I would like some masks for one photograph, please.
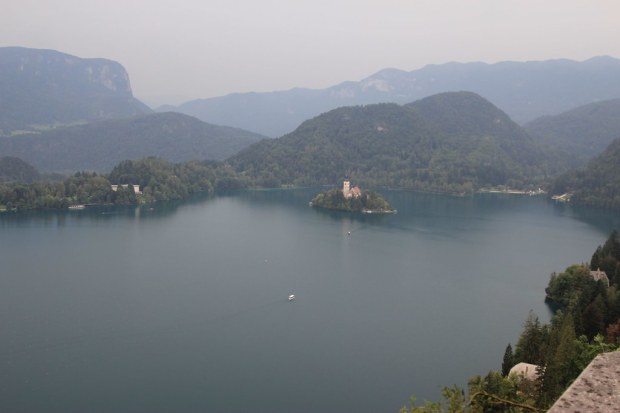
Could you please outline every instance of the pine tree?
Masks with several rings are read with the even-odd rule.
[[[515,365],[514,360],[514,356],[511,344],[509,343],[506,348],[505,351],[503,358],[502,367],[502,374],[504,377],[508,375],[510,371],[511,368]]]

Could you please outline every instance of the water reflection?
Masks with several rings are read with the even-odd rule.
[[[207,194],[199,194],[182,201],[162,201],[148,205],[134,206],[94,206],[79,210],[32,210],[2,213],[0,215],[0,226],[40,226],[44,227],[53,226],[63,227],[69,223],[92,222],[108,222],[120,219],[135,221],[149,219],[160,219],[172,217],[181,208],[202,204],[214,199],[215,195]]]

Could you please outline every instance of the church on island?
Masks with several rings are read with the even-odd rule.
[[[341,188],[337,187],[318,194],[309,202],[309,205],[314,207],[351,212],[358,212],[367,214],[376,213],[395,213],[396,211],[391,208],[386,200],[379,195],[371,191],[367,190],[362,191],[358,186],[351,186],[350,178],[345,178]]]
[[[362,192],[360,188],[356,186],[355,185],[352,189],[350,186],[350,181],[348,178],[343,181],[343,185],[342,192],[345,199],[355,198],[359,198],[361,196]]]

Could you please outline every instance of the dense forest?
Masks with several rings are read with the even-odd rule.
[[[112,119],[67,127],[57,128],[34,134],[25,134],[18,137],[0,137],[0,153],[17,157],[26,161],[41,171],[70,172],[85,170],[106,173],[123,160],[136,160],[151,156],[159,157],[172,162],[183,162],[193,160],[222,160],[265,137],[253,133],[233,128],[208,124],[186,115],[175,113],[157,113],[121,119]]]
[[[88,204],[93,205],[114,204],[121,205],[147,203],[158,201],[183,199],[194,193],[247,187],[247,182],[242,181],[230,168],[221,163],[192,161],[184,163],[173,163],[157,158],[148,158],[138,161],[123,161],[108,175],[100,175],[90,172],[79,172],[61,181],[51,182],[36,182],[31,184],[15,183],[0,183],[0,210],[49,209],[66,208],[71,205]],[[141,193],[137,195],[132,189],[119,187],[117,191],[112,190],[112,184],[120,184],[139,185]]]
[[[589,162],[586,167],[565,173],[555,180],[551,188],[551,192],[555,194],[572,193],[571,202],[579,204],[605,208],[620,209],[620,138],[612,142],[603,153]]]
[[[489,372],[486,376],[476,376],[469,379],[467,391],[456,386],[445,388],[443,392],[444,400],[439,402],[426,402],[418,406],[414,397],[409,406],[401,408],[401,413],[435,413],[448,412],[452,413],[521,412],[542,412],[547,410],[597,354],[620,348],[620,236],[615,229],[604,244],[595,251],[589,265],[580,264],[569,266],[564,272],[552,274],[546,291],[548,299],[558,309],[549,324],[542,324],[535,314],[530,313],[524,324],[524,328],[514,349],[511,344],[507,345],[501,365],[501,370]],[[537,365],[535,380],[509,373],[511,368],[521,362]],[[590,272],[605,269],[609,282],[594,279]]]
[[[0,183],[4,182],[8,182],[31,183],[41,179],[41,176],[37,170],[31,165],[19,158],[7,156],[0,157]]]
[[[258,186],[275,187],[282,185],[330,185],[345,176],[354,176],[357,182],[366,187],[391,187],[463,194],[470,194],[482,187],[504,186],[521,189],[536,188],[559,170],[557,159],[548,152],[544,152],[529,135],[506,115],[483,98],[470,92],[440,94],[408,105],[380,104],[336,109],[305,122],[294,132],[281,138],[261,141],[227,160],[233,168]]]
[[[589,160],[598,155],[615,139],[620,138],[620,98],[588,104],[554,116],[544,116],[523,126],[529,134],[536,138],[543,144],[551,148],[562,156],[567,165],[573,168],[585,165]]]

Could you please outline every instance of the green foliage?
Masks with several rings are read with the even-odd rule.
[[[499,372],[491,371],[486,377],[476,376],[469,380],[467,396],[463,390],[457,386],[445,387],[442,391],[443,402],[434,402],[426,401],[421,405],[416,405],[416,397],[410,397],[410,406],[401,408],[400,413],[508,413],[541,412],[544,411],[534,406],[535,400],[533,396],[536,392],[533,384],[527,380],[523,381],[514,376],[504,377]]]
[[[29,162],[44,171],[66,171],[87,170],[108,172],[121,161],[129,159],[136,160],[151,156],[159,157],[172,162],[183,162],[191,160],[221,160],[262,139],[261,135],[228,127],[207,124],[192,117],[175,113],[158,113],[121,119],[113,119],[81,125],[54,129],[41,133],[9,138],[0,138],[0,153],[16,156]]]
[[[548,286],[545,290],[548,298],[565,307],[576,304],[582,293],[591,291],[596,288],[596,281],[591,277],[589,268],[582,265],[572,265],[563,272],[559,274],[552,273]]]
[[[8,209],[55,209],[64,208],[74,204],[104,204],[112,202],[113,194],[111,190],[109,181],[104,177],[93,173],[76,173],[75,175],[66,179],[62,182],[36,182],[28,185],[20,184],[10,184],[0,185],[0,205],[4,205]]]
[[[422,404],[424,405],[416,406],[417,399],[414,395],[409,399],[410,407],[405,406],[400,409],[400,413],[458,413],[465,412],[466,404],[467,400],[462,389],[455,385],[452,387],[444,387],[442,390],[442,395],[445,402],[434,402],[426,401]]]
[[[6,156],[0,157],[0,182],[6,182],[29,183],[33,182],[41,178],[39,172],[29,164],[18,158]]]
[[[615,139],[619,137],[620,125],[620,99],[612,100],[588,104],[554,116],[545,116],[525,125],[526,130],[532,135],[540,139],[542,143],[558,152],[568,167],[576,167],[584,165],[588,161],[599,154]]]
[[[515,365],[515,360],[514,362],[515,357],[512,348],[511,344],[509,343],[506,348],[505,351],[502,363],[502,374],[503,376],[507,376],[511,368]]]
[[[604,152],[589,162],[585,168],[563,174],[554,181],[551,192],[555,194],[560,194],[570,192],[574,194],[571,199],[571,202],[578,204],[615,209],[620,209],[620,138],[615,140],[606,148]]]
[[[223,164],[212,162],[191,161],[183,163],[173,163],[157,158],[150,157],[139,161],[123,161],[112,170],[109,176],[111,182],[122,184],[139,185],[143,193],[143,202],[184,199],[191,194],[202,192],[212,192],[216,190],[227,190],[247,187],[247,183],[242,178],[237,176],[229,167]]]
[[[149,158],[139,161],[123,161],[107,177],[95,173],[79,172],[61,182],[35,183],[29,185],[19,184],[0,184],[0,204],[2,210],[22,209],[63,208],[77,204],[106,204],[133,205],[139,203],[149,203],[158,201],[183,199],[194,193],[243,188],[247,186],[247,182],[238,176],[227,166],[221,163],[192,161],[176,164],[156,158]],[[112,191],[111,184],[129,184],[128,188],[118,187],[117,191]],[[135,194],[132,185],[139,185],[142,194]]]
[[[548,329],[540,323],[539,319],[531,310],[524,325],[524,330],[519,339],[516,346],[513,362],[516,364],[522,362],[538,365],[540,364],[544,357],[544,344],[548,333]]]
[[[343,176],[355,176],[360,185],[368,187],[391,187],[465,194],[486,186],[507,185],[523,189],[536,187],[554,169],[552,156],[543,152],[532,138],[502,112],[477,95],[467,92],[443,94],[408,105],[384,104],[340,108],[306,121],[295,131],[279,139],[263,140],[229,159],[230,164],[239,172],[260,186],[289,184],[302,186],[331,184]]]
[[[593,255],[590,263],[590,267],[592,270],[596,270],[600,269],[606,273],[610,281],[610,285],[620,286],[620,237],[617,230],[613,230],[603,246],[599,246]]]
[[[485,377],[477,376],[470,379],[468,383],[468,390],[470,402],[470,407],[469,411],[473,413],[512,413],[528,411],[536,411],[535,404],[535,384],[528,380],[522,380],[513,375],[509,376],[504,376],[496,371],[491,371]]]

